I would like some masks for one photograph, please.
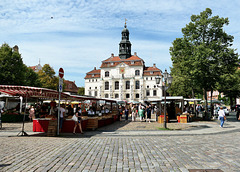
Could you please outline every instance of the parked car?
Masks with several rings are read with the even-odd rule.
[[[225,113],[226,116],[229,116],[229,111],[226,106],[220,106],[224,108],[223,109]],[[214,115],[217,116],[218,116],[218,112],[220,109],[220,107],[216,107],[218,108],[214,109]]]

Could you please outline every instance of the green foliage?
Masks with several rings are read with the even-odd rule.
[[[173,83],[173,88],[169,91],[174,95],[191,95],[190,90],[195,93],[202,93],[202,90],[207,91],[213,90],[217,89],[218,82],[220,82],[223,75],[235,72],[238,65],[238,55],[235,50],[230,48],[232,45],[233,40],[233,36],[229,35],[224,31],[223,26],[229,24],[228,18],[220,18],[219,16],[215,16],[211,17],[212,13],[211,9],[207,8],[206,10],[200,13],[200,15],[192,15],[190,23],[186,25],[186,27],[182,29],[183,38],[178,38],[172,42],[173,46],[170,49],[171,58],[173,63],[173,66],[171,70],[171,74],[174,78]]]
[[[78,95],[85,95],[85,88],[83,87],[79,87],[78,91]]]
[[[29,86],[40,87],[41,87],[41,84],[37,73],[33,71],[34,70],[26,66],[25,81],[25,85]]]
[[[21,56],[18,52],[14,51],[13,50],[8,44],[4,43],[0,48],[0,76],[1,84],[8,85],[24,85],[26,68],[24,64],[23,63]]]
[[[54,70],[49,64],[45,64],[42,69],[42,70],[39,71],[38,74],[40,82],[43,88],[47,88],[56,90],[58,85],[58,79],[55,75],[55,71]]]

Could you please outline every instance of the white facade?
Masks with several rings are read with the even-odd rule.
[[[103,61],[99,70],[95,68],[91,71],[86,74],[85,81],[85,95],[93,96],[99,98],[111,98],[121,100],[132,101],[136,101],[141,102],[155,100],[162,97],[162,87],[158,87],[157,88],[155,77],[158,76],[162,77],[162,71],[156,67],[155,64],[151,67],[146,67],[143,59],[139,58],[135,52],[133,56],[126,51],[128,50],[131,49],[131,45],[130,41],[125,41],[124,39],[128,39],[129,33],[125,25],[125,29],[122,31],[123,39],[120,43],[121,55],[119,52],[119,56],[114,56],[112,53],[111,57]],[[162,82],[158,85],[162,86]],[[121,52],[127,52],[127,54]],[[123,48],[124,46],[127,50]]]

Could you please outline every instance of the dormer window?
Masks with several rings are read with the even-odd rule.
[[[94,77],[94,74],[92,74],[92,77]]]
[[[113,61],[112,63],[111,61],[111,65],[114,65]]]
[[[105,73],[105,77],[109,77],[109,71],[106,71]]]
[[[153,74],[153,71],[151,71],[150,74]]]
[[[134,64],[134,61],[131,61],[131,64]]]

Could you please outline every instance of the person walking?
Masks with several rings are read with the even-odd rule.
[[[31,122],[33,118],[34,120],[35,116],[35,111],[33,106],[32,105],[29,111],[29,118]]]
[[[151,106],[147,106],[146,110],[147,116],[147,118],[146,123],[148,119],[149,123],[152,123],[150,122],[151,118]]]
[[[220,106],[220,110],[218,112],[219,117],[218,117],[221,122],[220,127],[223,128],[224,121],[226,116],[225,117],[225,113],[222,106],[221,108]]]
[[[143,121],[144,113],[144,111],[141,105],[138,112],[140,117],[140,121]]]
[[[75,121],[75,126],[74,127],[73,134],[77,134],[75,133],[76,131],[77,126],[79,126],[80,132],[82,135],[83,133],[81,125],[82,118],[81,117],[81,110],[82,109],[78,110],[75,114],[78,119],[79,120]]]
[[[124,109],[125,116],[125,120],[128,121],[129,110],[127,106],[125,106],[125,111]]]
[[[136,121],[136,117],[137,111],[136,113],[137,110],[135,105],[133,105],[132,108],[132,115],[131,113],[132,117],[132,121]]]

